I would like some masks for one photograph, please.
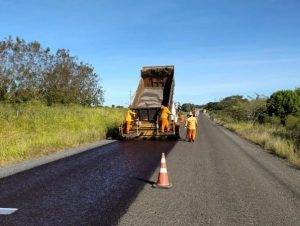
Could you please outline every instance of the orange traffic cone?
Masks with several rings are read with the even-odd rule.
[[[169,183],[167,169],[165,154],[163,153],[162,152],[161,159],[160,170],[158,178],[158,180],[154,185],[154,187],[159,188],[171,188],[173,184]]]

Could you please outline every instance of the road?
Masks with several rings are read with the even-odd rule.
[[[288,165],[284,160],[272,155],[229,131],[213,123],[202,114],[199,120],[198,136],[195,143],[191,143],[183,141],[140,141],[118,142],[101,147],[24,172],[0,180],[0,207],[11,207],[20,209],[13,214],[6,216],[0,215],[0,225],[158,225],[299,225],[300,219],[300,171]],[[167,153],[167,161],[169,178],[173,184],[173,188],[166,190],[152,188],[151,183],[157,179],[161,151]]]

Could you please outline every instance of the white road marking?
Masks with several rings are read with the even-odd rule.
[[[13,208],[0,208],[0,215],[9,215],[13,213],[19,209]]]

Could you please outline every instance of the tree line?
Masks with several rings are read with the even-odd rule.
[[[217,102],[210,102],[205,105],[205,109],[220,116],[224,119],[238,122],[243,121],[252,123],[269,124],[276,126],[283,126],[288,129],[291,138],[296,141],[299,148],[300,146],[300,88],[293,90],[282,90],[274,92],[270,97],[258,95],[254,98],[244,98],[243,96],[237,95],[227,97]]]
[[[204,105],[199,105],[191,103],[184,103],[182,104],[178,103],[177,106],[178,111],[185,112],[192,112],[196,109],[202,108],[203,106]]]
[[[18,37],[16,39],[8,38],[0,42],[0,102],[15,103],[26,102],[34,100],[42,101],[50,105],[57,103],[67,104],[96,105],[102,105],[104,100],[103,89],[99,84],[99,79],[92,66],[83,62],[79,62],[78,58],[70,55],[69,50],[63,49],[58,49],[55,54],[52,54],[49,48],[44,49],[39,42],[35,41],[27,43],[22,39]]]
[[[217,111],[224,114],[233,119],[239,121],[247,121],[263,123],[275,121],[284,125],[288,124],[291,118],[296,118],[297,120],[300,116],[300,88],[293,90],[283,90],[275,92],[269,97],[261,95],[258,95],[254,98],[245,98],[239,95],[235,95],[227,97],[218,102],[210,102],[205,105],[205,109],[213,111]]]

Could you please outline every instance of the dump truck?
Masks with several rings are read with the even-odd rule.
[[[135,138],[141,138],[145,139],[150,138],[179,138],[179,125],[177,121],[175,106],[173,99],[174,89],[175,85],[174,78],[174,66],[150,66],[141,68],[141,78],[134,97],[129,107],[133,111],[137,114],[132,122],[129,132],[126,131],[125,121],[124,120],[119,129],[120,137],[124,140]],[[169,117],[170,124],[168,133],[161,132],[160,127],[160,120],[161,106],[163,105],[169,108],[173,115]]]

